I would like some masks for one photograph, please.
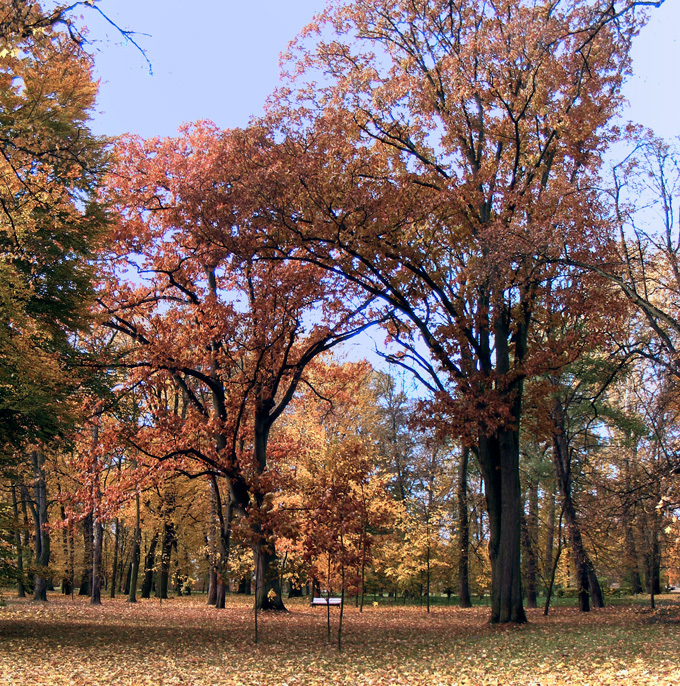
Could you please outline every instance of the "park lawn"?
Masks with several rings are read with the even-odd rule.
[[[175,684],[202,686],[223,684],[304,686],[313,684],[498,685],[609,684],[624,685],[651,684],[680,685],[680,601],[667,595],[655,611],[639,605],[620,605],[581,616],[574,608],[557,608],[545,619],[540,611],[528,611],[529,624],[519,627],[493,627],[487,623],[488,609],[434,608],[430,615],[421,607],[368,606],[361,615],[353,606],[346,607],[342,654],[326,643],[326,608],[312,608],[301,600],[290,602],[288,615],[260,614],[258,646],[253,645],[253,615],[248,598],[229,596],[227,609],[219,611],[205,605],[205,595],[163,600],[144,600],[130,606],[124,599],[106,600],[101,607],[91,607],[86,598],[65,598],[53,593],[45,605],[5,597],[6,606],[0,608],[0,684],[148,685]],[[333,631],[337,630],[338,608],[331,608]]]

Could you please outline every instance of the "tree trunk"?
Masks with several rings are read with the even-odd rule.
[[[342,633],[344,612],[345,594],[345,557],[344,542],[342,530],[343,525],[341,520],[340,540],[341,552],[341,595],[340,612],[338,628],[338,652],[342,652]]]
[[[175,592],[177,596],[181,596],[183,593],[182,588],[184,583],[180,568],[180,564],[178,543],[176,534],[173,542],[174,558],[175,561],[174,568],[175,569],[174,574]]]
[[[478,445],[478,457],[485,484],[486,500],[490,531],[489,552],[492,574],[491,595],[491,623],[525,623],[526,617],[522,602],[521,575],[521,516],[522,504],[519,471],[519,432],[505,427],[490,436],[480,435]]]
[[[562,551],[561,536],[561,517],[560,519],[560,529],[558,533],[558,546],[557,551],[554,555],[552,561],[552,566],[548,575],[548,582],[546,592],[546,597],[543,614],[544,616],[548,616],[557,568]]]
[[[120,528],[121,526],[120,521],[117,517],[115,520],[115,526],[114,549],[113,556],[112,573],[110,583],[111,586],[110,591],[110,598],[115,598],[117,578],[118,578],[119,549],[120,545]]]
[[[252,548],[254,556],[256,587],[255,607],[260,610],[269,610],[286,611],[283,601],[279,579],[277,559],[274,540],[267,541],[268,533],[263,528],[260,522],[256,522],[252,526],[255,542]],[[267,409],[259,408],[256,412],[254,436],[254,457],[260,473],[264,471],[267,461],[266,454],[268,441],[269,429],[271,424]],[[255,496],[258,510],[257,515],[264,516],[264,494],[258,492]]]
[[[92,517],[91,511],[84,518],[81,523],[83,538],[83,568],[78,596],[89,596],[91,592],[92,560],[92,534],[93,530]]]
[[[35,542],[35,555],[36,569],[33,601],[47,601],[48,569],[50,554],[50,539],[47,527],[48,521],[46,483],[44,464],[44,456],[42,451],[36,449],[31,452],[34,476],[36,541]]]
[[[469,447],[463,447],[460,460],[458,477],[457,500],[458,526],[458,584],[459,606],[463,608],[472,608],[469,586],[469,529],[467,483],[469,456]]]
[[[508,410],[509,417],[501,426],[491,431],[482,422],[478,429],[477,457],[484,480],[487,510],[489,519],[489,554],[492,575],[491,590],[491,623],[526,623],[526,616],[523,606],[521,579],[521,526],[522,504],[519,464],[519,436],[522,405],[523,385],[521,379],[510,382],[501,392],[501,398]],[[481,346],[484,350],[481,362],[484,369],[490,374],[492,370],[499,379],[509,377],[511,373],[511,358],[514,365],[520,364],[526,351],[526,340],[529,323],[528,311],[524,323],[512,334],[510,330],[511,315],[503,305],[493,316],[493,323],[495,366],[491,359],[490,330],[482,330]],[[511,357],[509,340],[514,339],[514,351]]]
[[[72,590],[71,587],[71,583],[73,575],[70,566],[70,559],[68,541],[68,530],[66,526],[62,530],[62,549],[66,563],[66,567],[62,576],[61,583],[61,593],[65,595],[70,595]]]
[[[629,502],[624,502],[622,514],[622,524],[624,531],[624,565],[625,567],[624,578],[630,585],[632,593],[636,595],[642,592],[642,584],[640,571],[638,561],[638,555],[633,526],[633,514],[631,511],[631,506]],[[623,466],[624,470],[624,481],[626,492],[631,493],[631,471],[630,460],[626,453]],[[637,440],[633,445],[633,459],[637,458]]]
[[[211,480],[212,490],[217,518],[219,525],[219,551],[217,557],[217,563],[215,569],[215,608],[224,610],[226,601],[227,580],[227,570],[230,548],[230,544],[231,524],[233,516],[233,500],[230,492],[226,505],[226,509],[223,505],[222,498],[216,478],[212,475]]]
[[[216,605],[217,599],[217,572],[218,558],[217,535],[217,524],[218,520],[217,509],[217,500],[218,496],[215,491],[217,487],[216,480],[211,477],[210,484],[210,523],[208,528],[207,541],[207,555],[209,563],[209,577],[207,603],[210,605]]]
[[[591,563],[588,569],[591,598],[592,604],[594,607],[599,609],[604,608],[604,596],[592,563]]]
[[[60,512],[62,523],[62,551],[64,556],[65,566],[61,582],[61,593],[65,595],[70,595],[72,591],[71,585],[73,578],[73,571],[71,567],[71,557],[69,547],[69,528],[66,524],[66,512],[63,502],[60,503]],[[62,493],[60,483],[61,482],[57,481],[57,486],[59,497]]]
[[[100,510],[101,494],[99,476],[99,467],[95,453],[93,458],[92,469],[92,475],[93,481],[92,485],[93,507],[93,539],[92,562],[91,593],[90,598],[91,604],[97,605],[101,605],[101,588],[103,576],[102,561],[103,535],[103,525]],[[92,428],[92,441],[94,446],[98,444],[99,427],[96,423]]]
[[[555,531],[556,509],[556,497],[554,480],[550,479],[549,485],[547,485],[544,497],[544,505],[546,528],[546,536],[544,552],[543,571],[543,575],[544,579],[549,578],[551,573],[553,564]]]
[[[647,560],[647,569],[646,582],[647,592],[651,595],[657,595],[661,594],[660,579],[661,557],[659,539],[657,524],[657,518],[654,514],[650,517],[651,521],[651,527],[649,548],[649,552],[646,556]]]
[[[175,535],[174,523],[170,520],[164,522],[161,550],[161,563],[158,587],[156,594],[159,599],[168,599],[167,593],[168,589],[170,562]]]
[[[101,605],[102,563],[103,531],[103,526],[100,519],[97,515],[94,520],[94,533],[92,563],[91,600],[91,604],[97,605]]]
[[[430,567],[431,551],[429,513],[430,512],[429,507],[426,513],[426,536],[427,540],[426,545],[426,589],[427,609],[427,613],[430,613],[430,585],[431,577],[430,573],[431,571]],[[431,492],[430,494],[430,501],[431,499]]]
[[[18,501],[16,491],[16,484],[12,481],[11,489],[13,512],[13,524],[16,552],[17,578],[17,597],[22,598],[26,597],[24,582],[23,549],[21,538],[21,528],[19,522],[19,514]]]
[[[552,413],[553,425],[553,460],[558,484],[563,501],[563,510],[567,533],[570,541],[578,586],[579,610],[587,613],[590,609],[590,599],[592,591],[595,607],[604,607],[602,593],[591,561],[584,546],[581,531],[577,518],[571,490],[571,461],[566,432],[566,420],[560,398],[556,395],[553,401]]]
[[[528,512],[522,523],[522,530],[524,554],[525,583],[527,598],[527,607],[534,609],[537,607],[537,592],[536,588],[537,574],[537,563],[536,552],[538,529],[538,494],[537,483],[534,481],[528,484]]]
[[[133,603],[137,601],[136,597],[138,578],[140,555],[140,541],[141,537],[140,514],[140,502],[139,493],[135,495],[136,515],[131,563],[129,579],[129,583],[128,602]]]
[[[653,610],[656,605],[655,600],[655,596],[661,593],[660,582],[660,550],[658,534],[658,530],[656,526],[657,517],[652,515],[653,528],[651,538],[651,542],[650,551],[648,557],[647,585],[650,596],[650,605]]]
[[[141,598],[150,598],[153,582],[155,555],[159,534],[158,530],[154,532],[152,539],[150,543],[149,548],[145,557],[145,574],[141,592]]]
[[[285,611],[279,582],[278,565],[278,560],[273,543],[266,544],[261,540],[262,536],[260,530],[257,542],[253,546],[253,553],[255,562],[256,594],[255,600],[256,608],[260,610],[272,610]]]
[[[23,521],[22,569],[26,570],[26,563],[30,564],[31,552],[31,542],[29,512],[29,501],[30,503],[32,512],[33,506],[29,492],[26,486],[22,482],[19,486],[21,494],[20,504]],[[23,579],[24,588],[26,593],[33,593],[33,578],[25,573]]]

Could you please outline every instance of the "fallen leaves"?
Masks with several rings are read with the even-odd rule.
[[[289,602],[290,614],[261,614],[259,646],[253,645],[252,617],[248,598],[232,597],[223,612],[207,606],[203,596],[176,599],[161,606],[154,599],[130,605],[123,600],[108,601],[101,607],[91,607],[85,599],[66,599],[55,595],[43,606],[13,599],[0,612],[0,684],[63,685],[162,686],[312,686],[349,684],[360,686],[553,686],[572,684],[580,686],[647,685],[676,686],[680,681],[680,669],[676,660],[677,626],[672,620],[649,621],[650,613],[618,606],[584,616],[571,609],[558,609],[547,620],[538,612],[530,613],[530,624],[522,627],[493,627],[487,624],[487,608],[464,611],[439,608],[429,615],[417,607],[367,607],[362,615],[353,606],[346,609],[342,655],[325,643],[325,614],[310,609],[304,601]],[[667,605],[652,615],[674,618],[680,607]]]

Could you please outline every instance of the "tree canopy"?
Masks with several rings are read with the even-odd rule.
[[[139,575],[141,596],[191,593],[204,580],[208,602],[224,609],[227,591],[254,592],[255,628],[259,609],[284,610],[283,591],[354,595],[361,610],[366,589],[407,597],[458,593],[461,607],[488,591],[491,623],[523,623],[544,591],[546,615],[556,589],[577,595],[582,612],[602,605],[612,583],[657,594],[677,566],[677,338],[677,152],[669,144],[619,121],[633,40],[646,21],[637,3],[506,0],[337,0],[293,41],[283,60],[284,79],[264,115],[243,129],[222,131],[207,121],[185,126],[172,138],[101,140],[87,129],[97,90],[82,33],[69,17],[79,2],[46,12],[35,2],[0,2],[0,440],[3,450],[0,499],[0,565],[44,601],[49,578],[61,577],[61,590],[76,587],[100,604],[102,585],[136,596]],[[381,326],[383,369],[343,357],[343,344]],[[633,146],[625,160],[609,169],[608,154],[624,140]],[[106,383],[88,383],[87,369],[97,369]]]

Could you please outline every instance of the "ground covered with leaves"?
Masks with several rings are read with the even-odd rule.
[[[521,627],[493,627],[487,623],[488,609],[434,608],[429,615],[420,607],[369,606],[361,615],[353,606],[346,609],[342,652],[327,643],[326,610],[297,601],[286,615],[260,614],[258,645],[254,645],[253,617],[248,598],[231,598],[225,611],[207,607],[203,596],[128,604],[123,600],[105,601],[101,607],[91,607],[85,598],[64,598],[54,594],[46,605],[5,598],[5,606],[0,608],[0,684],[147,685],[267,685],[310,686],[314,684],[492,685],[617,684],[680,684],[680,600],[665,598],[654,611],[638,605],[620,605],[582,615],[572,608],[556,608],[546,620],[539,611],[529,611],[529,623]],[[332,626],[336,640],[338,609],[332,608]]]

